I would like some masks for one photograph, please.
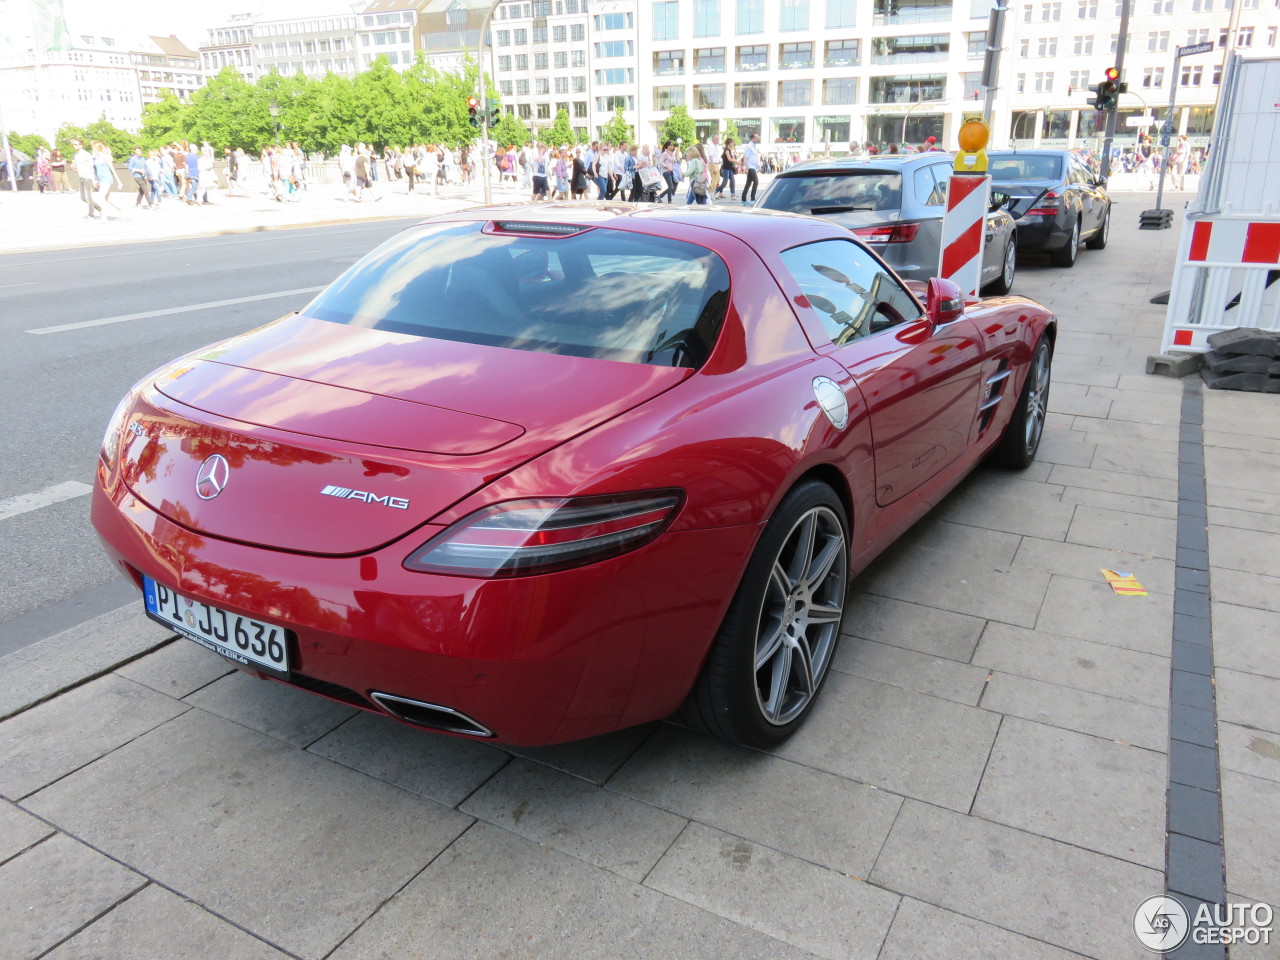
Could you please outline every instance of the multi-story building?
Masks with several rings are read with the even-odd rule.
[[[136,71],[141,104],[158,102],[165,91],[171,92],[183,103],[204,83],[201,55],[189,48],[173,34],[167,37],[149,37],[147,43],[140,45],[130,53]]]
[[[586,0],[520,0],[498,4],[490,28],[494,76],[505,108],[536,127],[548,127],[560,109],[566,110],[572,126],[582,134],[599,126],[602,119],[593,116],[590,90],[592,78],[599,82],[601,58],[591,58],[588,35],[594,33],[598,50],[611,42],[606,30],[592,30]],[[627,78],[628,86],[634,85],[634,68]],[[626,42],[626,47],[634,48],[634,39]],[[597,68],[594,76],[591,72],[593,59]]]
[[[124,130],[137,131],[142,123],[138,75],[128,50],[135,45],[113,35],[60,33],[55,45],[34,39],[34,33],[9,37],[9,44],[0,55],[0,100],[9,130],[38,134],[51,141],[62,122],[83,126],[103,118]]]
[[[654,140],[672,106],[684,105],[694,117],[701,138],[724,126],[789,151],[842,150],[852,141],[921,143],[930,135],[947,145],[965,116],[982,108],[981,69],[991,0],[594,0],[556,1],[500,3],[495,12],[491,53],[504,104],[535,125],[545,125],[562,105],[580,126],[583,99],[593,135],[620,106],[642,140]],[[1084,103],[1116,56],[1122,0],[1035,0],[1010,3],[993,116],[993,141],[1063,145],[1096,140],[1103,118]],[[1179,67],[1176,129],[1198,139],[1208,135],[1224,51],[1232,38],[1240,52],[1276,53],[1280,0],[1242,0],[1236,37],[1227,38],[1230,0],[1131,0],[1130,32],[1118,129],[1124,136],[1136,136],[1130,117],[1164,118],[1176,46],[1214,39],[1217,52],[1183,60]],[[571,32],[580,23],[585,44],[567,32],[558,44],[556,28]]]
[[[377,56],[385,55],[393,69],[404,70],[413,64],[419,44],[419,8],[426,5],[422,0],[373,0],[363,7],[357,20],[357,32],[360,70],[367,68]]]
[[[253,53],[254,13],[238,13],[230,16],[224,24],[208,29],[209,44],[200,47],[199,52],[206,77],[215,75],[227,66],[233,66],[250,83],[254,82],[255,74]]]
[[[306,17],[270,20],[255,20],[252,25],[253,66],[258,78],[274,70],[285,75],[292,76],[300,72],[317,79],[329,71],[350,77],[365,67],[357,37],[358,15],[347,13],[318,14]]]

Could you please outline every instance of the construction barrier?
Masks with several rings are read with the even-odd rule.
[[[987,214],[989,210],[990,176],[954,175],[948,181],[946,208],[943,220],[939,271],[938,275],[957,284],[966,295],[979,296]]]
[[[1280,330],[1280,217],[1262,219],[1256,216],[1216,214],[1189,217],[1185,225],[1171,289],[1162,352],[1176,351],[1202,353],[1211,350],[1206,338],[1217,332],[1241,327]]]

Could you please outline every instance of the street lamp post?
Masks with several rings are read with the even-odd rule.
[[[489,29],[494,11],[501,0],[490,0],[482,24],[477,42],[477,96],[483,109],[480,146],[484,202],[488,204],[492,203],[492,189],[488,158],[484,156],[485,146],[489,138],[489,113],[486,92],[484,58],[485,39]]]

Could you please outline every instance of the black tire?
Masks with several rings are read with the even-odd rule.
[[[1067,242],[1062,248],[1050,252],[1050,261],[1055,266],[1069,268],[1075,265],[1078,254],[1080,239],[1080,221],[1078,217],[1073,222],[1071,234]]]
[[[1015,410],[995,451],[995,460],[1008,469],[1025,469],[1033,463],[1043,435],[1051,378],[1052,347],[1046,335],[1037,344]]]
[[[701,672],[678,716],[693,728],[728,741],[756,748],[769,748],[780,744],[800,727],[818,697],[835,654],[848,584],[849,545],[848,522],[843,505],[829,485],[809,480],[792,489],[783,499],[763,532]],[[814,520],[807,554],[802,552],[806,522]],[[822,619],[799,627],[799,621],[820,611]],[[798,592],[808,598],[809,604],[795,597]],[[800,581],[813,581],[807,592]]]
[[[1010,237],[1003,255],[1001,273],[995,280],[991,281],[987,288],[992,295],[1002,296],[1010,293],[1012,288],[1014,276],[1016,271],[1016,244],[1014,239]]]
[[[1086,242],[1086,246],[1092,250],[1101,250],[1106,248],[1109,237],[1110,215],[1110,205],[1109,203],[1107,209],[1104,214],[1102,222],[1096,232]]]

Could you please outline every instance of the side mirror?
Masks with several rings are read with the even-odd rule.
[[[965,300],[963,292],[954,282],[936,277],[928,281],[926,304],[926,310],[930,321],[935,327],[943,325],[959,319],[964,314]]]
[[[996,212],[1005,206],[1010,199],[1010,195],[1002,192],[995,191],[991,193],[990,206],[990,212]]]

